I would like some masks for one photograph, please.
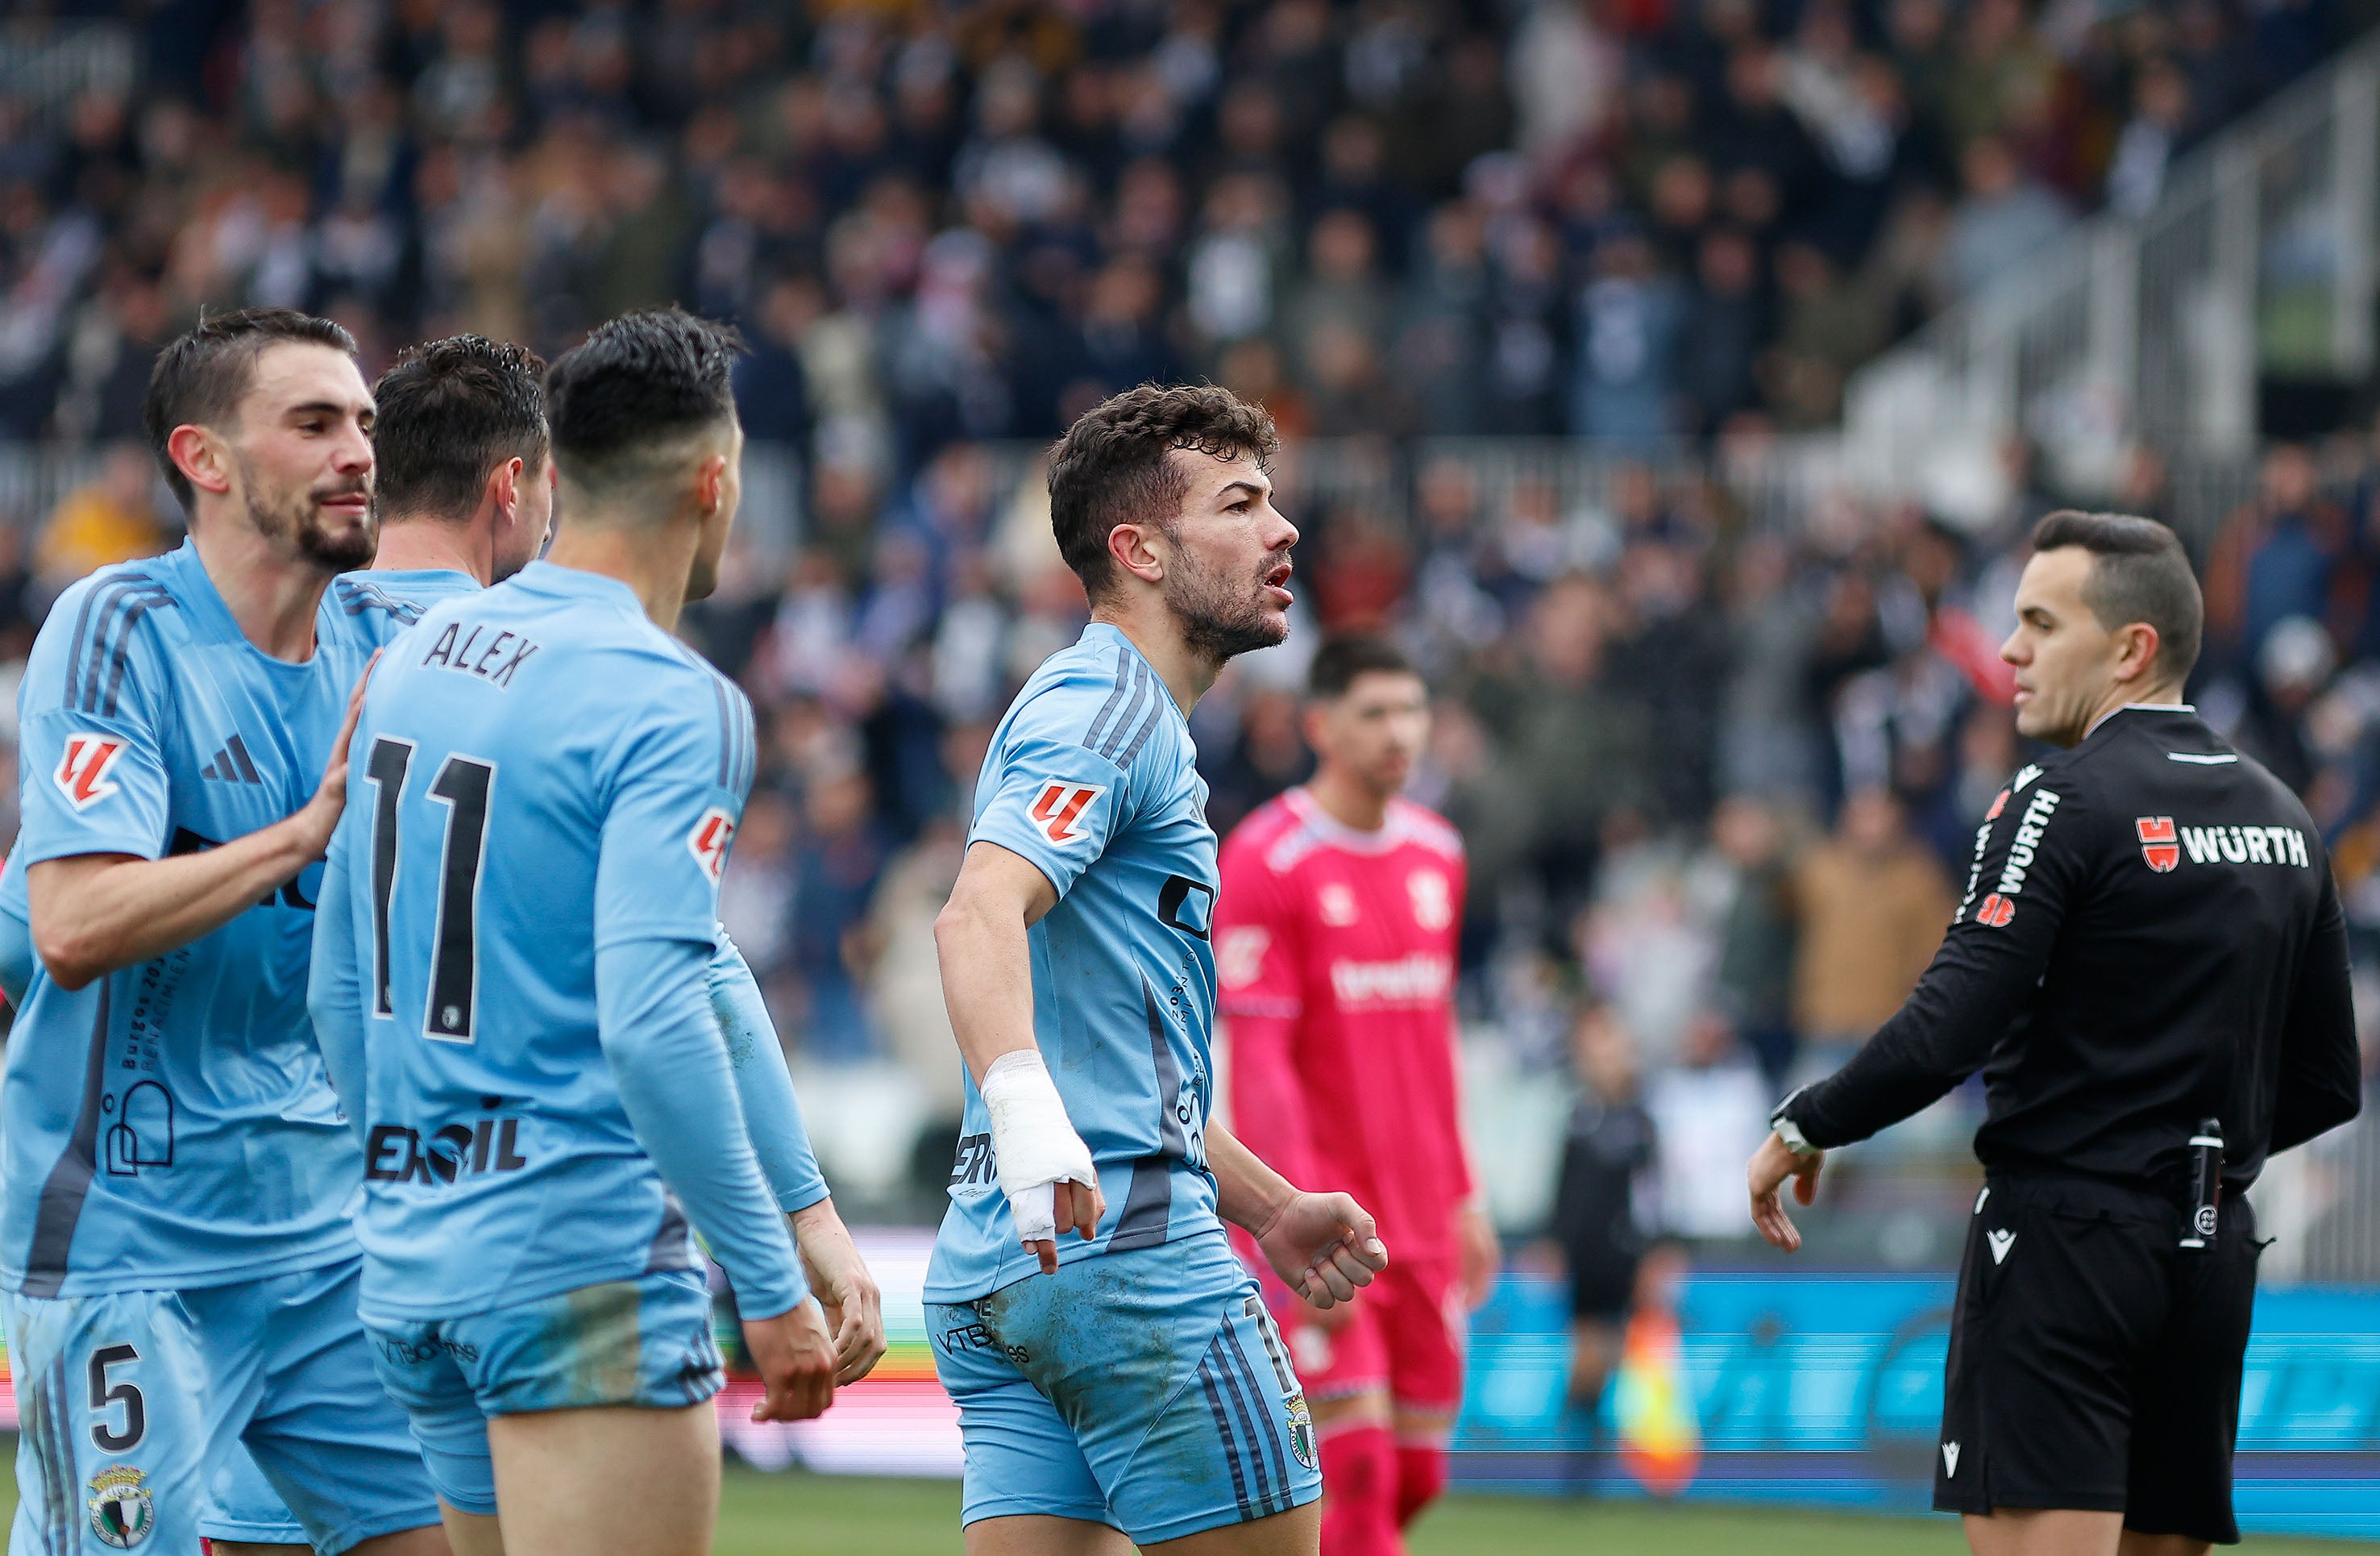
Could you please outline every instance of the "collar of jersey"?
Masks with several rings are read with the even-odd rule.
[[[2120,713],[2130,711],[2195,714],[2195,706],[2191,704],[2163,704],[2126,703],[2100,717],[2085,734],[2086,740]]]
[[[363,583],[377,584],[444,585],[458,592],[478,592],[482,587],[472,574],[463,570],[451,568],[419,568],[416,569],[374,569],[349,576]]]
[[[1404,828],[1401,825],[1395,801],[1391,802],[1384,825],[1372,832],[1355,828],[1329,814],[1304,785],[1300,784],[1285,792],[1284,800],[1291,807],[1307,831],[1327,843],[1349,851],[1365,854],[1387,854],[1404,840]]]
[[[528,564],[511,581],[547,592],[572,597],[601,597],[625,608],[641,619],[646,619],[642,602],[627,584],[601,574],[559,565],[540,558]]]
[[[187,537],[180,546],[153,560],[151,565],[177,575],[173,587],[176,602],[194,623],[203,623],[206,630],[245,650],[256,663],[270,668],[271,673],[293,676],[310,675],[316,663],[313,654],[302,661],[283,660],[262,650],[248,638],[210,577],[191,540]],[[322,614],[331,607],[327,588],[317,615],[317,652],[322,634]]]
[[[1096,634],[1102,639],[1120,645],[1124,651],[1141,660],[1154,679],[1160,693],[1159,701],[1161,706],[1173,711],[1177,722],[1186,727],[1186,722],[1165,682],[1127,635],[1112,624],[1094,621],[1086,626],[1080,642],[1092,642]]]

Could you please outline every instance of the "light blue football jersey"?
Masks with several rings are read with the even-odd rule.
[[[1034,862],[1058,891],[1060,902],[1028,931],[1037,1040],[1073,1124],[1097,1161],[1108,1210],[1094,1241],[1062,1234],[1056,1246],[1062,1262],[1217,1230],[1215,1184],[1205,1161],[1204,1131],[1210,1106],[1215,970],[1209,934],[1217,881],[1217,839],[1204,818],[1207,796],[1187,723],[1152,667],[1116,626],[1094,623],[1075,646],[1050,658],[1026,683],[995,733],[976,791],[970,842],[990,841]],[[988,1111],[968,1075],[963,1131],[924,1295],[929,1302],[966,1302],[1038,1270],[1036,1258],[1020,1246],[992,1157]]]
[[[540,561],[508,582],[438,602],[385,655],[374,675],[350,764],[349,805],[333,845],[317,957],[315,1017],[324,1046],[360,1063],[365,1197],[357,1226],[366,1253],[362,1311],[376,1324],[468,1314],[696,1263],[688,1220],[704,1233],[750,1314],[782,1312],[803,1295],[790,1241],[746,1135],[705,974],[716,950],[716,883],[754,772],[753,727],[743,694],[648,619],[633,593],[617,581]],[[660,1109],[699,1126],[640,1132]]]
[[[755,978],[722,925],[708,977],[713,1008],[727,1045],[754,1149],[782,1210],[792,1213],[829,1197],[783,1061],[777,1032]],[[361,632],[378,635],[376,643],[383,645],[414,624],[429,607],[447,599],[480,593],[485,587],[472,574],[454,569],[377,569],[343,577],[335,582],[342,610]],[[9,961],[6,881],[0,879],[0,992],[6,992]]]
[[[307,970],[320,867],[311,867],[212,934],[69,993],[32,966],[0,1085],[0,1285],[35,1297],[200,1286],[330,1264],[356,1251],[347,1216],[359,1172],[305,1018]],[[40,633],[19,694],[21,832],[1,888],[14,915],[25,918],[25,866],[94,852],[153,858],[206,849],[289,816],[312,796],[384,608],[327,592],[318,617],[318,652],[304,663],[274,660],[247,642],[190,544],[164,556],[103,569],[63,593]]]

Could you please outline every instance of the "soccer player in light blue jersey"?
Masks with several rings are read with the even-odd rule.
[[[144,416],[153,448],[189,517],[190,541],[170,555],[103,569],[64,593],[42,627],[19,697],[23,828],[12,864],[36,953],[0,1084],[0,1281],[19,1415],[16,1550],[191,1550],[204,1532],[225,1551],[293,1545],[410,1556],[446,1550],[427,1477],[400,1412],[380,1392],[356,1307],[359,1258],[347,1215],[360,1170],[306,1023],[304,996],[318,859],[345,803],[346,725],[367,652],[325,592],[334,576],[372,556],[370,399],[340,327],[284,310],[220,314],[167,346],[152,375]],[[299,1527],[227,1524],[208,1515],[207,1479],[243,1442]]]
[[[1209,939],[1218,860],[1185,716],[1231,657],[1284,638],[1294,529],[1272,508],[1266,462],[1277,444],[1269,417],[1218,387],[1140,387],[1086,413],[1054,449],[1049,480],[1054,533],[1093,606],[1089,628],[1032,675],[995,733],[978,786],[966,861],[936,930],[945,997],[967,1071],[965,1125],[925,1293],[938,1372],[962,1410],[967,1556],[1126,1556],[1134,1547],[1187,1556],[1313,1556],[1320,1484],[1311,1415],[1277,1329],[1226,1241],[1223,1220],[1246,1228],[1286,1282],[1319,1308],[1348,1299],[1388,1262],[1370,1217],[1345,1194],[1300,1193],[1211,1120],[1215,966]]]
[[[545,363],[520,346],[465,334],[406,349],[373,385],[380,549],[371,571],[346,576],[334,588],[343,595],[395,602],[395,613],[362,611],[357,619],[368,627],[418,619],[420,609],[511,577],[543,551],[551,532],[554,479],[542,383]],[[754,976],[722,926],[708,981],[726,1037],[748,1132],[780,1208],[786,1212],[812,1288],[835,1331],[839,1384],[864,1378],[886,1352],[880,1294],[838,1212],[817,1166],[772,1022]]]
[[[384,657],[366,698],[350,785],[353,809],[333,842],[316,942],[314,1025],[364,1143],[363,1307],[383,1383],[412,1417],[459,1550],[668,1556],[707,1549],[717,1509],[720,1363],[692,1232],[698,1229],[735,1287],[746,1341],[768,1390],[756,1417],[804,1419],[830,1403],[836,1354],[752,1143],[710,989],[719,879],[753,773],[754,727],[743,695],[669,635],[686,600],[708,592],[737,502],[741,436],[728,386],[733,334],[674,310],[613,320],[554,365],[547,388],[565,528],[551,554],[501,585],[434,604]]]

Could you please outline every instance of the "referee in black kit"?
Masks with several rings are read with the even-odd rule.
[[[2305,809],[2279,781],[2221,740],[2179,698],[2201,641],[2203,599],[2180,542],[2166,527],[2140,517],[2060,511],[2040,521],[2016,597],[2018,626],[2000,651],[2016,671],[2018,730],[2061,749],[2016,773],[1980,829],[1966,892],[1939,953],[1905,1004],[1840,1072],[1785,1099],[1748,1170],[1754,1221],[1769,1242],[1790,1252],[1801,1243],[1778,1192],[1788,1177],[1809,1204],[1826,1149],[1860,1140],[1925,1108],[1980,1066],[1988,1104],[1974,1147],[1986,1173],[1966,1240],[1950,1338],[1934,1506],[1961,1513],[1975,1556],[2177,1556],[2237,1540],[2230,1470],[2258,1247],[2246,1190],[2267,1157],[2352,1118],[2360,1102],[2343,917],[2322,841]]]

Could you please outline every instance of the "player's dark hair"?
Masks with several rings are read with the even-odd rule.
[[[1328,638],[1318,650],[1309,667],[1307,693],[1316,700],[1333,701],[1346,695],[1359,677],[1369,674],[1418,675],[1409,658],[1393,641],[1374,635],[1345,635]]]
[[[256,361],[269,346],[285,343],[317,344],[354,356],[358,347],[350,333],[337,322],[282,308],[259,306],[208,316],[163,348],[152,369],[143,404],[143,430],[166,481],[187,513],[194,504],[194,488],[174,463],[166,445],[175,428],[187,424],[219,427],[231,420],[250,384]]]
[[[1217,457],[1247,456],[1262,469],[1280,445],[1270,415],[1224,388],[1211,385],[1142,385],[1112,396],[1081,416],[1052,448],[1048,478],[1052,528],[1062,556],[1096,602],[1114,582],[1107,541],[1115,525],[1146,522],[1169,530],[1177,520],[1187,481],[1167,456],[1177,448]]]
[[[653,474],[650,456],[735,418],[731,374],[745,345],[734,326],[702,319],[674,307],[625,314],[601,324],[578,346],[558,357],[547,373],[546,395],[552,448],[563,476],[576,483],[606,487]]]
[[[2031,541],[2036,553],[2069,548],[2082,548],[2094,558],[2082,590],[2082,600],[2104,628],[2114,630],[2137,622],[2152,626],[2158,635],[2157,665],[2163,675],[2178,683],[2187,676],[2198,658],[2203,636],[2204,604],[2201,590],[2180,541],[2168,526],[2150,518],[2119,514],[2061,510],[2046,515],[2035,526]]]
[[[541,359],[522,346],[462,334],[412,346],[404,351],[373,387],[378,414],[373,438],[377,461],[376,497],[385,518],[465,520],[475,511],[491,471],[517,456],[528,470],[540,470],[549,452]]]

